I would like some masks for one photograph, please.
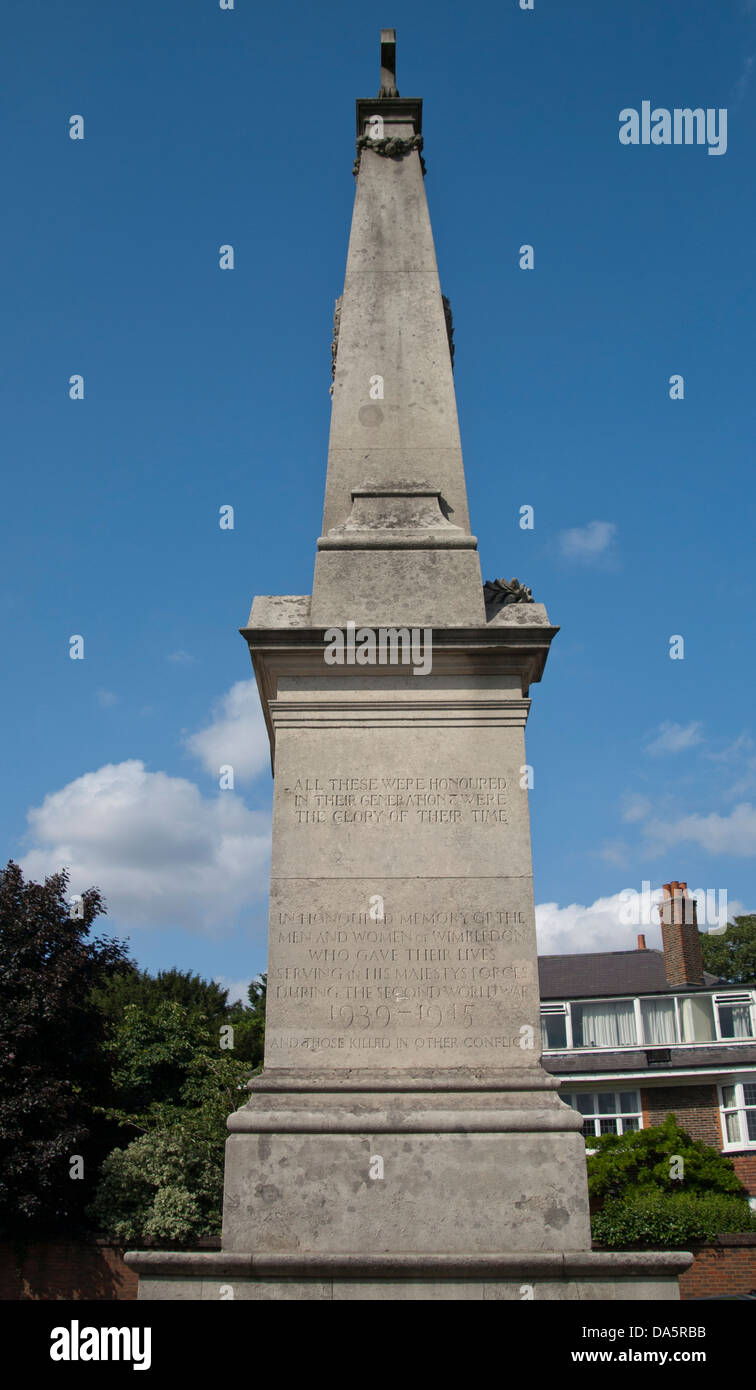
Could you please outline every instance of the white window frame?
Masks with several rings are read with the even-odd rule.
[[[637,1040],[642,1034],[638,1028],[638,999],[634,996],[617,996],[593,997],[567,1001],[570,1021],[570,1036],[574,1037],[572,1026],[572,1009],[574,1005],[584,1005],[633,1002],[636,1030],[636,1042],[620,1046],[610,1047],[589,1046],[584,1044],[578,1047],[574,1047],[573,1050],[589,1053],[617,1051],[624,1052],[631,1050],[637,1050],[644,1045]]]
[[[564,1048],[555,1048],[547,1049],[544,1045],[544,1051],[555,1052],[561,1052],[573,1049],[572,1023],[570,1009],[568,1003],[560,1003],[550,1004],[541,1004],[540,1009],[542,1040],[543,1042],[543,1017],[565,1017],[566,1044]]]
[[[636,1132],[644,1128],[641,1092],[640,1088],[628,1088],[631,1093],[635,1095],[638,1107],[634,1110],[615,1108],[614,1112],[600,1113],[598,1106],[598,1096],[612,1095],[618,1108],[621,1094],[620,1090],[588,1090],[573,1087],[567,1091],[560,1089],[560,1098],[570,1105],[576,1113],[581,1115],[584,1123],[592,1119],[594,1123],[594,1135],[584,1134],[585,1139],[601,1137],[600,1120],[613,1120],[619,1127],[612,1131],[616,1134]],[[593,1115],[585,1115],[570,1103],[572,1098],[576,1099],[578,1094],[593,1096],[595,1107]],[[624,1131],[624,1119],[637,1119],[637,1129]],[[565,1100],[569,1096],[571,1100]]]
[[[683,990],[678,994],[608,996],[560,1001],[549,1001],[541,1004],[541,1015],[563,1015],[566,1019],[566,1048],[544,1048],[544,1052],[553,1055],[566,1051],[576,1051],[589,1054],[598,1051],[619,1053],[663,1046],[645,1041],[641,1003],[646,1000],[671,999],[674,1005],[676,1041],[665,1045],[677,1048],[708,1047],[718,1043],[734,1044],[752,1042],[756,1037],[756,991],[743,990],[717,994],[699,990],[698,995],[711,999],[715,1037],[707,1041],[683,1042],[680,1004],[685,998],[694,997],[689,990]],[[624,1002],[633,1001],[635,1020],[636,1042],[622,1046],[598,1048],[575,1044],[572,1010],[575,1005]],[[747,1004],[750,1008],[751,1032],[746,1038],[723,1037],[719,1017],[719,1004],[734,1004]]]
[[[756,1104],[746,1104],[743,1090],[744,1084],[756,1085],[756,1072],[723,1079],[717,1086],[723,1148],[723,1152],[741,1152],[747,1150],[756,1150],[756,1138],[749,1139],[746,1118],[746,1110],[756,1110]],[[736,1142],[728,1139],[726,1116],[737,1112],[740,1118],[741,1140]],[[736,1105],[726,1106],[724,1100],[724,1087],[733,1087],[736,1093]]]
[[[754,1012],[753,991],[744,990],[736,992],[714,994],[712,998],[714,1013],[715,1030],[717,1041],[721,1041],[726,1043],[752,1041],[756,1035],[754,1028]],[[737,1005],[743,1004],[748,1006],[750,1014],[750,1034],[744,1038],[735,1038],[723,1035],[720,1028],[719,1006]]]

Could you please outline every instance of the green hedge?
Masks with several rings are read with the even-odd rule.
[[[628,1198],[608,1198],[600,1211],[595,1213],[591,1221],[593,1239],[608,1247],[619,1248],[640,1245],[682,1249],[691,1243],[709,1240],[722,1233],[756,1232],[756,1215],[742,1197],[716,1193],[702,1194],[681,1192],[672,1194],[657,1191]]]

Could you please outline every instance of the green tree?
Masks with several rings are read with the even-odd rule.
[[[249,1060],[255,1068],[262,1067],[264,1051],[267,981],[267,974],[263,974],[252,980],[248,988],[248,1003],[245,1007],[240,1001],[229,1006],[227,1021],[231,1023],[234,1029],[234,1055],[241,1059]]]
[[[182,971],[176,968],[159,971],[155,976],[133,964],[131,969],[107,981],[95,994],[96,1002],[109,1023],[117,1023],[128,1005],[137,1005],[142,1013],[151,1013],[167,1002],[176,1002],[188,1011],[203,1014],[211,1024],[217,1020],[219,1024],[224,1021],[228,1010],[227,990],[216,982],[209,982],[189,971]]]
[[[113,1097],[112,1113],[122,1124],[139,1129],[148,1128],[162,1117],[183,1108],[185,1083],[199,1058],[211,1059],[219,1049],[219,1034],[209,1028],[205,1016],[187,1009],[175,1001],[164,1000],[149,1012],[132,1003],[125,1006],[122,1018],[112,1026],[104,1048],[110,1058],[110,1072]]]
[[[221,1027],[231,1024],[233,1031],[233,1053],[239,1060],[250,1061],[254,1068],[262,1063],[264,1036],[265,976],[249,985],[249,1005],[240,1002],[228,1003],[228,991],[215,981],[209,982],[190,972],[176,969],[161,971],[155,976],[133,964],[129,969],[108,980],[94,992],[94,999],[104,1018],[110,1039],[119,1033],[128,1008],[136,1008],[144,1031],[148,1028],[147,1019],[159,1016],[166,1005],[179,1004],[185,1016],[198,1022],[197,1044],[204,1040],[210,1048],[219,1045]],[[258,996],[262,990],[262,1003]]]
[[[704,966],[707,971],[732,984],[752,986],[756,983],[756,914],[738,916],[729,924],[723,934],[701,933],[701,944]]]
[[[93,922],[105,909],[100,893],[93,887],[81,896],[79,916],[72,917],[67,895],[68,875],[64,871],[39,884],[25,880],[20,867],[11,860],[0,874],[0,1230],[8,1236],[80,1222],[98,1165],[115,1137],[98,1107],[109,1088],[107,1061],[103,1050],[104,1022],[93,1001],[93,991],[129,966],[124,945],[102,937],[89,938]],[[84,1180],[72,1178],[71,1158],[78,1154],[84,1159]]]
[[[221,1231],[223,1164],[227,1116],[246,1101],[245,1083],[250,1074],[251,1064],[220,1048],[218,1035],[208,1032],[205,1018],[173,1001],[165,1001],[149,1014],[134,1004],[127,1005],[121,1022],[114,1030],[108,1044],[113,1060],[113,1082],[118,1108],[110,1112],[135,1139],[107,1156],[89,1215],[104,1233],[124,1242],[155,1239],[184,1241]]]
[[[689,1194],[730,1194],[745,1197],[745,1190],[736,1175],[731,1161],[712,1147],[692,1138],[678,1123],[674,1114],[669,1114],[662,1124],[621,1135],[609,1134],[587,1141],[594,1152],[588,1155],[588,1183],[592,1206],[602,1206],[608,1199],[619,1198],[626,1200],[656,1192],[672,1194],[684,1191]],[[683,1161],[681,1176],[679,1163],[672,1162],[679,1159]]]

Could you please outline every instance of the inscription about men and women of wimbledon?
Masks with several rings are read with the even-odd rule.
[[[533,973],[530,960],[517,958],[517,948],[529,935],[524,911],[512,909],[481,909],[394,911],[384,909],[381,895],[373,895],[384,918],[375,922],[370,912],[277,911],[271,924],[271,967],[268,993],[276,1003],[274,1015],[287,1024],[271,1035],[269,1048],[352,1053],[393,1048],[397,1051],[453,1049],[469,1057],[483,1051],[521,1047],[522,1013],[531,997]]]
[[[290,797],[295,825],[342,825],[490,825],[507,823],[507,779],[502,775],[436,776],[383,775],[368,776],[347,775],[302,777],[282,791]]]

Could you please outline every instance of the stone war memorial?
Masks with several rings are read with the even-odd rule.
[[[539,1001],[525,742],[530,686],[540,681],[556,627],[517,580],[483,583],[468,511],[453,379],[451,311],[441,292],[424,185],[421,100],[397,94],[394,30],[382,31],[380,95],[357,101],[356,191],[344,287],[334,320],[332,413],[322,532],[317,542],[312,596],[257,596],[245,630],[270,740],[274,785],[265,1069],[250,1082],[250,1100],[228,1119],[222,1251],[129,1252],[144,1299],[502,1299],[678,1299],[677,1274],[691,1263],[686,1253],[592,1251],[582,1118],[559,1099],[558,1084],[540,1065]]]

